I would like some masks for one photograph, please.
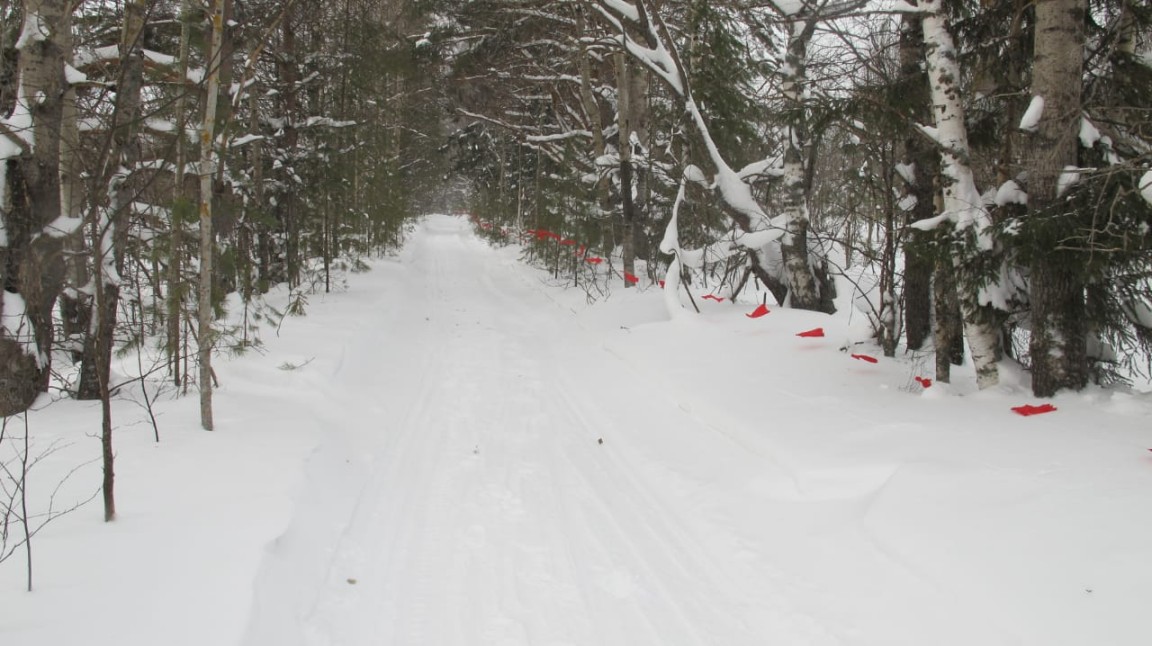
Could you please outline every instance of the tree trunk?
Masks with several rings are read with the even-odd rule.
[[[173,182],[173,203],[170,212],[170,228],[168,246],[167,294],[166,349],[170,372],[174,385],[180,387],[183,380],[180,360],[181,330],[183,319],[183,300],[185,285],[182,278],[184,223],[182,216],[189,204],[185,180],[188,154],[187,121],[187,97],[179,96],[175,98],[176,108],[175,176]],[[183,0],[181,7],[182,16],[179,46],[179,71],[181,83],[187,83],[191,32],[190,26],[191,0]]]
[[[106,214],[92,219],[92,248],[96,277],[95,322],[86,336],[78,395],[78,399],[98,399],[106,403],[110,395],[110,365],[113,348],[120,290],[120,273],[123,268],[123,248],[127,241],[128,211],[137,191],[130,183],[130,172],[139,156],[133,148],[139,125],[143,76],[143,36],[145,9],[143,0],[131,0],[125,3],[125,15],[120,46],[120,67],[111,122],[111,139],[105,152],[95,188],[100,193],[93,202],[98,207],[106,207]]]
[[[592,87],[591,55],[582,39],[580,48],[577,53],[580,73],[580,97],[592,136],[593,160],[599,159],[605,152],[604,128],[600,105],[593,92]],[[607,207],[610,202],[610,194],[608,182],[601,176],[596,183],[596,190],[599,204],[602,209]],[[585,11],[583,7],[576,7],[576,23],[578,33],[583,34],[587,33],[587,29]]]
[[[1067,219],[1057,183],[1066,166],[1076,166],[1081,107],[1081,76],[1084,41],[1085,0],[1036,0],[1036,34],[1034,42],[1033,95],[1043,98],[1044,105],[1036,136],[1030,148],[1028,193],[1030,217],[1050,220],[1039,227],[1054,246],[1062,236],[1059,220]],[[1030,346],[1034,395],[1047,398],[1062,389],[1082,389],[1087,383],[1084,282],[1076,260],[1070,253],[1054,251],[1038,255],[1032,265],[1030,291],[1032,333]]]
[[[198,343],[200,410],[202,428],[210,431],[214,429],[212,403],[213,384],[211,360],[214,339],[212,301],[214,243],[213,222],[213,184],[219,157],[215,142],[220,89],[220,79],[224,24],[225,5],[227,0],[213,0],[211,7],[211,38],[207,61],[208,72],[204,116],[200,137],[201,147],[200,190],[199,218],[200,222],[200,271],[198,291]]]
[[[635,63],[623,53],[616,53],[615,58],[617,89],[617,115],[618,131],[619,175],[621,198],[621,219],[620,223],[623,272],[635,275],[635,252],[634,239],[635,225],[638,219],[635,201],[635,190],[633,162],[633,146],[634,122],[636,109],[633,104],[639,99],[633,94],[637,88],[632,76],[639,74]],[[632,287],[631,283],[625,279],[624,288]]]
[[[18,44],[18,111],[30,121],[30,140],[17,133],[3,134],[21,151],[6,162],[8,203],[1,204],[4,236],[0,240],[0,267],[4,291],[0,311],[6,320],[0,335],[0,415],[9,416],[26,410],[47,386],[50,373],[53,332],[52,313],[65,279],[64,238],[59,227],[48,227],[62,214],[60,184],[61,125],[65,90],[64,65],[66,58],[63,35],[70,28],[66,0],[24,0],[25,23]]]
[[[942,259],[936,266],[932,284],[933,292],[933,311],[936,372],[936,380],[943,383],[950,383],[950,366],[963,364],[964,352],[963,335],[964,331],[955,277],[955,270],[950,259]]]
[[[288,5],[282,25],[282,37],[278,68],[280,84],[281,114],[284,124],[283,146],[287,164],[280,172],[282,186],[286,187],[277,204],[278,219],[285,235],[285,262],[289,286],[294,287],[300,283],[300,257],[298,224],[295,211],[296,201],[294,186],[290,173],[290,166],[294,164],[299,138],[296,122],[298,107],[298,89],[299,72],[296,54],[295,5]]]
[[[909,350],[921,350],[932,332],[932,278],[933,262],[929,254],[927,234],[911,229],[904,246],[904,326],[906,337],[906,345]],[[905,225],[933,217],[935,162],[931,148],[919,133],[912,132],[904,139],[903,160],[907,170],[905,174],[907,194],[915,198],[916,204],[906,214]],[[923,44],[919,17],[905,15],[900,37],[901,90],[916,93],[909,103],[915,106],[928,106],[927,85],[922,67]]]
[[[786,233],[781,239],[781,248],[788,285],[788,305],[794,309],[821,310],[823,304],[819,286],[810,263],[808,244],[808,188],[807,175],[808,151],[805,88],[807,81],[807,47],[816,26],[816,19],[802,14],[790,24],[790,28],[782,93],[787,106],[783,176],[782,207],[786,222]]]
[[[941,177],[944,215],[962,232],[973,229],[979,242],[986,242],[989,219],[974,183],[959,83],[961,78],[954,42],[938,0],[926,4],[922,23],[936,136],[941,149],[942,166]],[[975,286],[960,280],[958,290],[964,327],[976,372],[978,388],[984,389],[998,384],[999,332],[982,314]],[[961,265],[961,258],[953,254],[953,266],[958,269]],[[941,351],[938,338],[937,353]]]

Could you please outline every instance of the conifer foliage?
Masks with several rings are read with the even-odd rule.
[[[293,291],[293,312],[302,313],[309,293],[337,288],[341,273],[361,266],[361,258],[395,247],[440,173],[441,107],[433,90],[436,69],[427,38],[429,14],[411,3],[380,0],[342,0],[323,4],[261,0],[26,0],[0,4],[0,273],[4,286],[0,315],[0,415],[13,416],[62,396],[101,400],[104,518],[115,519],[113,401],[123,383],[111,365],[118,352],[139,351],[140,378],[157,383],[162,373],[175,392],[199,391],[204,429],[214,429],[212,355],[259,344],[258,320],[270,316],[261,296],[278,283]],[[226,309],[243,308],[244,326],[223,324]]]

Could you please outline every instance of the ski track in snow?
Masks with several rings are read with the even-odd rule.
[[[347,404],[388,400],[376,428],[360,430],[376,437],[375,459],[342,531],[323,559],[324,580],[312,599],[297,599],[295,608],[270,608],[258,598],[283,599],[281,584],[300,560],[316,554],[277,554],[279,542],[271,548],[263,582],[276,588],[258,596],[248,642],[250,646],[299,643],[316,646],[383,643],[400,645],[503,644],[753,644],[775,634],[806,645],[843,643],[810,616],[792,607],[748,551],[729,552],[738,539],[704,516],[683,516],[668,479],[685,478],[655,467],[629,432],[640,427],[693,429],[699,423],[650,386],[638,388],[628,368],[539,293],[510,272],[457,220],[435,219],[404,253],[413,280],[397,299],[406,318],[425,319],[423,339],[389,339],[385,323],[348,338],[345,355],[333,368],[330,388],[346,393]],[[301,506],[287,534],[304,530],[325,512]],[[399,398],[378,377],[406,382]],[[358,424],[366,416],[351,408],[347,424]],[[315,495],[312,502],[327,506],[327,495]],[[307,482],[305,488],[326,488],[326,482]]]
[[[1051,569],[1099,538],[1050,539],[1067,522],[1101,522],[1099,533],[1127,518],[1143,476],[1123,475],[1105,485],[1091,469],[1069,476],[1059,461],[1083,440],[1051,426],[1052,453],[1025,459],[1045,421],[997,436],[1006,456],[984,455],[989,439],[971,429],[1012,424],[1006,404],[966,408],[963,400],[921,403],[903,393],[865,388],[894,377],[890,368],[859,365],[830,351],[836,346],[751,331],[749,336],[791,351],[819,350],[801,378],[829,380],[831,389],[778,380],[763,389],[681,376],[696,369],[719,375],[746,362],[738,336],[700,334],[715,318],[599,330],[549,293],[522,267],[478,241],[463,218],[430,217],[370,293],[334,352],[323,351],[310,373],[329,431],[309,462],[295,512],[285,533],[269,546],[258,578],[244,646],[423,646],[528,645],[665,646],[782,644],[840,646],[1049,644],[1057,634],[1069,644],[1103,636],[1113,618],[1128,618],[1139,604],[1085,607],[1082,583],[1098,569],[1091,563]],[[1104,485],[1118,497],[1098,515],[1091,503],[1077,502],[1075,521],[1064,517],[1060,502]],[[685,335],[724,345],[690,360],[680,351]],[[1049,608],[1076,608],[1061,627],[1038,629]],[[972,417],[925,431],[943,414]],[[794,316],[797,330],[809,323],[800,312],[772,316]],[[1104,460],[1115,444],[1092,445]],[[1034,545],[1044,546],[1036,557],[1020,559]],[[1038,594],[1039,601],[1021,603],[1020,594]]]
[[[580,291],[559,289],[516,258],[517,248],[493,249],[477,238],[464,218],[431,215],[418,226],[398,258],[378,259],[343,292],[309,295],[309,316],[289,318],[257,353],[220,359],[216,433],[200,432],[196,397],[163,397],[155,404],[163,440],[155,444],[131,386],[116,404],[118,521],[104,525],[94,507],[62,518],[37,538],[37,591],[23,594],[22,568],[13,560],[0,569],[0,644],[26,646],[377,646],[1145,646],[1148,607],[1152,607],[1152,460],[1152,395],[1098,388],[1059,395],[1053,415],[1019,418],[1009,408],[1031,401],[1025,381],[1006,364],[1001,387],[975,393],[970,367],[955,369],[956,383],[922,389],[913,378],[928,368],[917,354],[866,364],[850,358],[855,351],[878,354],[852,322],[850,293],[836,317],[779,308],[752,322],[746,304],[700,302],[705,313],[668,320],[663,294],[644,284],[586,308]],[[60,475],[91,459],[100,407],[61,400],[32,417],[36,445],[67,444],[37,467],[32,503],[42,505]],[[89,494],[100,465],[88,464],[60,499]],[[826,339],[796,338],[798,330],[824,327]],[[281,308],[290,293],[270,294],[269,303]]]

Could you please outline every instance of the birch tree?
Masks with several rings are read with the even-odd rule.
[[[646,0],[638,0],[634,3],[600,0],[593,5],[600,16],[608,23],[617,43],[627,54],[646,67],[679,99],[690,126],[702,140],[707,159],[713,171],[711,182],[703,182],[713,186],[740,233],[734,235],[733,244],[753,250],[785,237],[782,247],[800,246],[795,235],[806,230],[806,224],[789,223],[796,213],[785,210],[780,216],[770,217],[754,197],[744,178],[756,171],[748,169],[736,170],[731,167],[712,136],[705,116],[695,99],[677,48],[661,17]],[[786,278],[790,295],[799,290],[804,294],[819,293],[807,287],[817,284],[806,252],[803,261],[785,262]],[[749,255],[753,270],[762,275],[767,283],[775,280],[757,261],[754,255]],[[795,307],[811,307],[820,310],[820,302],[815,305],[804,297],[794,300],[789,296],[788,301]]]
[[[917,222],[913,226],[922,230],[929,230],[944,223],[955,228],[958,233],[972,236],[977,252],[992,249],[991,221],[975,183],[972,168],[960,81],[962,77],[957,60],[957,50],[943,12],[941,0],[922,3],[923,14],[921,23],[925,45],[934,124],[920,128],[937,143],[941,158],[941,179],[943,199],[943,212],[934,218]],[[980,310],[982,298],[980,289],[972,280],[960,283],[962,293],[960,299],[965,333],[976,372],[978,386],[982,389],[996,385],[999,380],[998,362],[1000,351],[998,330],[988,321]],[[971,247],[962,246],[953,257],[954,266],[962,266]]]
[[[65,91],[65,63],[69,54],[62,45],[70,23],[70,3],[65,0],[25,0],[23,24],[18,42],[17,93],[12,114],[0,121],[0,159],[6,160],[0,179],[0,261],[4,289],[0,312],[0,415],[11,415],[27,409],[48,384],[51,367],[53,332],[53,310],[64,283],[64,239],[76,231],[80,221],[61,212],[60,173],[61,126]]]

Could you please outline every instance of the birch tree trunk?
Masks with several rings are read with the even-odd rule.
[[[797,15],[791,22],[782,85],[782,94],[787,106],[786,139],[784,143],[782,208],[785,219],[786,233],[781,239],[781,248],[788,285],[788,300],[791,308],[808,310],[820,310],[824,307],[820,297],[820,289],[809,260],[808,239],[809,227],[807,177],[808,150],[805,87],[807,79],[807,48],[818,20],[805,14]]]
[[[1060,179],[1067,166],[1076,166],[1081,112],[1081,75],[1084,45],[1084,21],[1087,0],[1037,0],[1032,89],[1034,96],[1043,98],[1043,110],[1029,154],[1028,206],[1031,218],[1063,219],[1067,208],[1060,195]],[[1030,346],[1034,395],[1048,398],[1061,389],[1082,389],[1087,382],[1085,287],[1077,261],[1071,253],[1054,250],[1039,254],[1032,265],[1030,291],[1032,332]],[[1061,229],[1057,223],[1046,223],[1039,229],[1053,232],[1051,243],[1055,245]]]
[[[65,280],[64,239],[68,234],[56,220],[62,215],[60,184],[61,125],[65,90],[63,36],[70,27],[67,0],[24,0],[24,26],[15,48],[19,51],[17,105],[14,115],[5,121],[3,135],[21,152],[5,164],[0,208],[3,220],[0,229],[0,270],[3,280],[3,298],[0,303],[4,324],[0,331],[0,416],[22,413],[47,386],[51,370],[52,312]],[[13,119],[20,119],[19,132],[10,127]]]
[[[208,431],[214,430],[212,403],[213,386],[211,361],[214,339],[212,307],[213,261],[214,252],[213,215],[213,184],[219,158],[215,143],[217,113],[219,101],[225,6],[226,0],[213,0],[210,13],[211,37],[207,61],[207,89],[200,137],[201,151],[199,174],[200,178],[200,199],[199,210],[200,232],[200,271],[198,293],[198,347],[201,426]]]
[[[982,239],[989,220],[975,185],[970,164],[970,156],[959,83],[961,77],[954,44],[939,0],[924,4],[926,11],[922,20],[935,129],[934,135],[941,149],[941,180],[943,196],[943,217],[961,231],[974,229],[978,239]],[[978,388],[984,389],[998,384],[999,335],[997,329],[981,316],[976,290],[968,285],[960,284],[960,306],[964,321],[964,328],[976,372]],[[954,255],[952,264],[959,269],[962,259]],[[938,354],[944,349],[937,345]]]

